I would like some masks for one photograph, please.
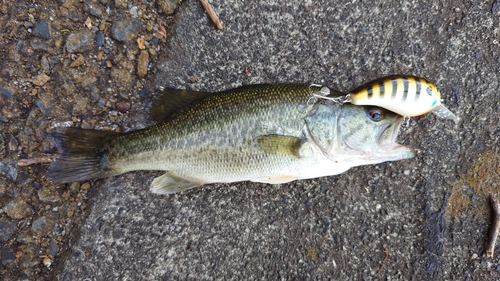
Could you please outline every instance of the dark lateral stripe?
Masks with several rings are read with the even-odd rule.
[[[403,95],[401,101],[403,102],[407,99],[409,87],[409,83],[408,78],[404,77],[402,77],[403,84],[404,86]]]
[[[379,82],[379,92],[380,98],[383,98],[385,91],[384,84],[383,80],[382,82]]]
[[[433,96],[433,92],[431,87],[428,85],[426,89],[426,93],[430,96],[432,97]]]
[[[392,82],[392,90],[391,99],[395,99],[397,95],[397,89],[398,91],[397,87],[398,88],[397,78],[393,78],[391,82]]]
[[[416,87],[415,102],[417,102],[420,96],[421,92],[421,82],[420,78],[415,78]]]
[[[367,91],[367,98],[370,99],[373,97],[373,90],[371,86],[370,86],[366,89]]]

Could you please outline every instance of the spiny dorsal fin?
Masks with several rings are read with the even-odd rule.
[[[205,92],[200,92],[187,90],[167,88],[163,88],[153,102],[152,106],[150,110],[150,116],[153,121],[159,122],[163,122],[167,120],[172,114],[183,108],[196,101],[204,98],[212,94],[211,93]]]
[[[276,135],[265,135],[263,136],[259,136],[256,140],[260,148],[264,151],[273,153],[293,156],[300,157],[298,154],[301,144],[301,139],[292,136]]]

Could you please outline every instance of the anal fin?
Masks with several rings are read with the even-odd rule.
[[[272,175],[270,176],[266,176],[258,178],[253,179],[250,181],[255,182],[256,182],[272,184],[276,184],[287,183],[298,179],[297,177],[288,175]]]
[[[179,177],[170,172],[166,172],[166,173],[156,178],[152,181],[150,189],[152,193],[159,194],[171,194],[187,190],[204,184],[205,183],[196,182]]]

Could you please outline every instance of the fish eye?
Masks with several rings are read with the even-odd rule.
[[[382,120],[384,116],[382,110],[379,108],[370,108],[367,113],[371,120],[377,122]]]

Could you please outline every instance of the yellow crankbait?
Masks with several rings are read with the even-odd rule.
[[[439,91],[434,84],[422,78],[413,76],[390,76],[381,78],[368,83],[352,91],[346,97],[346,101],[356,105],[368,105],[379,106],[404,116],[410,117],[422,115],[432,111],[436,115],[441,118],[452,119],[457,122],[458,118],[447,108],[441,103],[441,96]]]

